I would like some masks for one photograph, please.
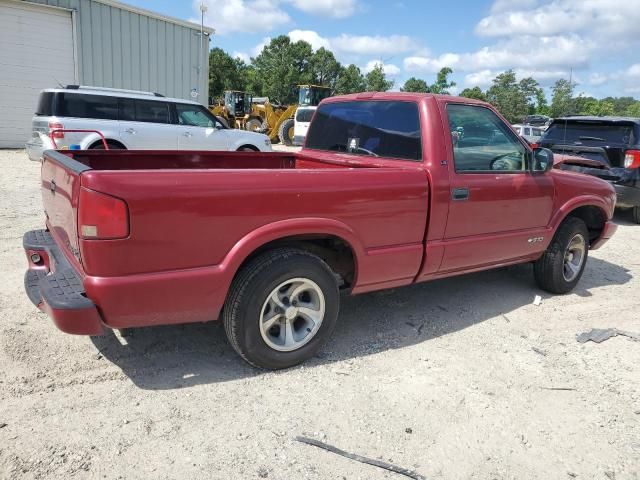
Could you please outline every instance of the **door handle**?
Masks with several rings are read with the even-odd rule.
[[[127,128],[126,130],[125,128],[125,133],[134,134],[136,134],[136,130],[132,128]]]
[[[468,200],[469,198],[469,190],[466,186],[461,188],[456,188],[452,189],[452,199],[455,201],[459,201]]]
[[[187,137],[191,137],[194,135],[191,132],[187,131],[188,132],[184,132],[183,135],[183,136]]]

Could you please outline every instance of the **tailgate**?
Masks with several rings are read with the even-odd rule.
[[[42,199],[48,227],[60,248],[64,250],[79,261],[80,259],[77,226],[77,213],[80,184],[80,173],[88,168],[88,167],[56,151],[49,150],[44,153],[41,174],[41,185]]]

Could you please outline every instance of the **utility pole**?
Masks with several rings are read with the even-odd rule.
[[[203,62],[203,55],[204,33],[204,16],[207,10],[207,6],[204,1],[201,1],[199,8],[201,12],[201,25],[200,36],[198,62],[198,69],[197,67],[198,75],[198,90],[201,85],[206,82],[202,82]]]

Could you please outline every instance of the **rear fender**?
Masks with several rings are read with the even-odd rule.
[[[288,237],[304,235],[324,235],[336,237],[347,243],[353,251],[355,266],[354,284],[357,284],[358,272],[358,265],[367,253],[355,233],[345,224],[336,220],[323,218],[298,218],[270,223],[252,231],[235,244],[218,267],[225,272],[225,277],[231,282],[243,262],[253,253],[266,244]]]

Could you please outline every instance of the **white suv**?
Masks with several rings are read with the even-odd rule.
[[[272,151],[271,143],[267,135],[241,130],[225,128],[208,109],[195,102],[164,97],[156,93],[82,86],[68,86],[64,88],[48,89],[41,91],[36,113],[32,121],[32,138],[25,144],[30,160],[41,160],[43,151],[54,147],[49,136],[54,129],[81,130],[97,130],[104,136],[110,149],[160,150],[219,150]],[[53,134],[58,149],[104,149],[100,136],[94,133],[76,133],[58,132]]]

